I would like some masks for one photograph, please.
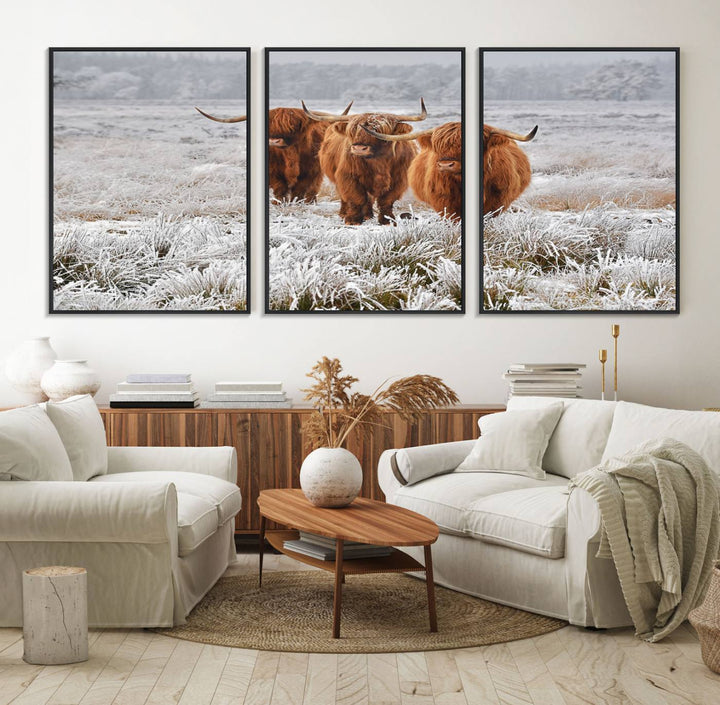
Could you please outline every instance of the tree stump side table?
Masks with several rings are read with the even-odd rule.
[[[86,569],[77,567],[51,566],[30,569],[23,572],[23,616],[24,660],[28,663],[45,665],[68,664],[88,660],[87,577]]]

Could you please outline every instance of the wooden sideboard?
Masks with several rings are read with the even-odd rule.
[[[299,487],[299,471],[303,459],[309,451],[302,430],[303,421],[310,412],[310,408],[297,407],[288,409],[99,409],[105,424],[108,446],[234,446],[238,456],[238,482],[243,498],[243,509],[236,519],[236,533],[258,533],[260,523],[257,498],[262,489]],[[356,433],[351,434],[346,447],[360,459],[364,474],[361,496],[383,500],[384,496],[377,482],[377,465],[380,454],[386,449],[470,439],[478,436],[477,421],[481,416],[505,410],[503,405],[461,405],[426,411],[418,424],[407,425],[395,412],[385,414],[385,427],[375,429],[367,439]]]

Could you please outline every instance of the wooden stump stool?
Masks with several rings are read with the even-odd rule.
[[[33,664],[50,665],[80,662],[88,659],[87,582],[87,573],[85,568],[56,566],[31,569],[23,572],[23,613],[24,661]]]

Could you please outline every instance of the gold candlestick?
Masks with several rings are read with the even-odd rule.
[[[604,402],[605,398],[605,364],[607,360],[607,349],[600,349],[599,354],[599,360],[601,364],[601,379],[602,383],[601,388],[601,398]]]
[[[617,359],[618,347],[618,339],[620,332],[620,326],[616,324],[612,324],[611,329],[611,333],[614,340],[614,400],[617,401],[618,400],[618,396],[617,392],[618,388],[618,377],[617,373],[618,365]]]

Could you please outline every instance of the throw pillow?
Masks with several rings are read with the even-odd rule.
[[[578,473],[596,466],[600,463],[609,436],[616,404],[615,402],[590,399],[568,399],[562,401],[564,409],[559,421],[550,439],[543,461],[543,468],[546,472],[571,478]],[[547,397],[520,397],[513,397],[508,401],[507,410],[511,411],[545,407],[550,403],[558,403],[555,399]]]
[[[602,457],[602,462],[615,457],[619,457],[632,450],[641,443],[651,440],[666,438],[672,438],[685,444],[701,455],[711,469],[720,476],[720,413],[660,408],[634,403],[622,401],[618,403],[606,447]]]
[[[473,441],[459,441],[414,447],[398,450],[391,459],[391,463],[395,476],[401,484],[408,485],[414,484],[428,478],[453,471],[467,456],[474,443]]]
[[[59,434],[71,463],[73,476],[76,481],[86,481],[94,476],[107,474],[108,459],[105,429],[98,408],[90,395],[74,396],[61,402],[47,402],[46,407],[47,415]]]
[[[46,413],[37,405],[0,412],[0,475],[3,479],[36,481],[40,480],[55,481],[73,481],[73,474],[71,464],[59,435]]]
[[[545,473],[542,467],[542,460],[551,435],[557,424],[563,411],[563,403],[552,403],[544,408],[518,411],[508,411],[484,416],[478,421],[481,434],[467,458],[459,466],[455,472],[496,472],[525,475],[537,479],[545,479]]]

